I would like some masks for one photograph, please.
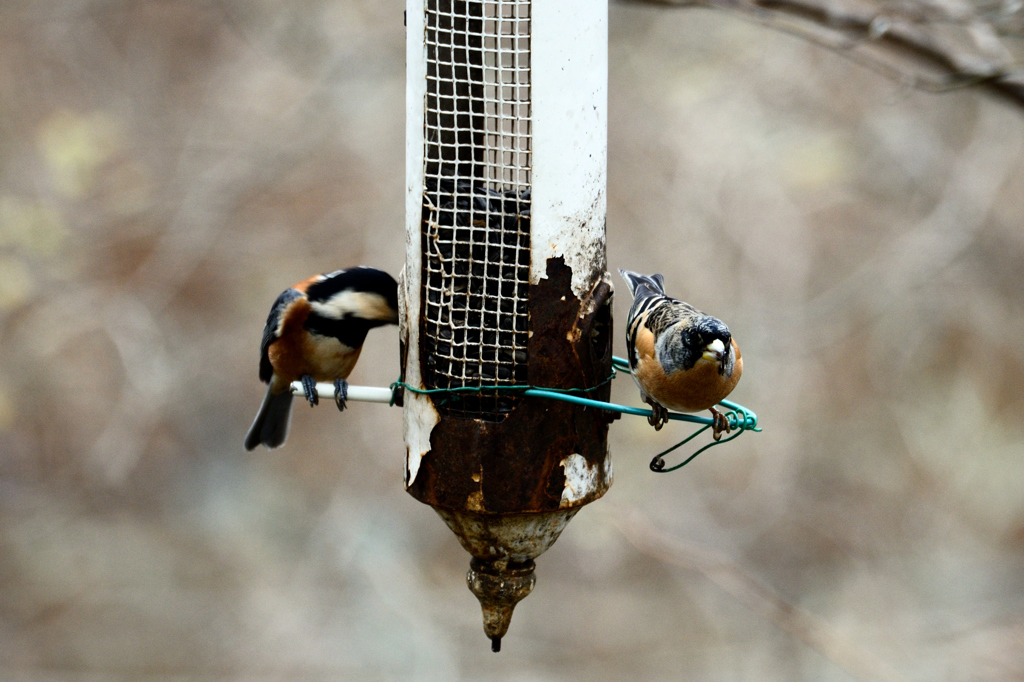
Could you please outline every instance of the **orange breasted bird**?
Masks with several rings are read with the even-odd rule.
[[[732,429],[728,419],[715,408],[716,404],[728,396],[740,379],[743,365],[740,351],[728,328],[721,320],[701,312],[689,304],[665,295],[663,275],[657,274],[648,276],[620,269],[620,273],[626,281],[633,299],[626,326],[628,356],[631,372],[641,392],[641,398],[652,407],[651,424],[658,430],[667,420],[667,410],[683,412],[711,411],[714,420],[713,434],[716,441]]]
[[[309,278],[284,291],[273,304],[262,336],[259,378],[269,386],[261,407],[244,441],[245,450],[252,450],[261,444],[268,448],[276,448],[284,443],[289,429],[292,399],[292,382],[300,381],[311,407],[318,403],[316,382],[334,382],[336,407],[344,411],[347,391],[347,378],[355,365],[368,332],[371,328],[398,323],[397,282],[388,273],[370,267],[355,267]]]

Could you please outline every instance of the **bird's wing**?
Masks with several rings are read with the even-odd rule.
[[[636,297],[627,319],[627,349],[631,370],[636,370],[640,356],[646,353],[653,356],[661,335],[674,325],[691,319],[700,314],[692,305],[669,297],[652,293]],[[638,347],[641,341],[641,335],[649,346]]]
[[[648,299],[647,314],[645,320],[645,326],[653,332],[655,341],[667,330],[678,323],[691,320],[702,314],[690,304],[665,296],[661,296],[654,299]]]
[[[637,336],[640,329],[644,327],[643,323],[646,315],[646,311],[637,314],[631,309],[627,319],[627,333],[626,337],[627,345],[627,356],[629,363],[631,372],[635,372],[638,363],[637,346]]]
[[[269,346],[282,334],[282,318],[289,305],[297,299],[304,298],[304,294],[294,288],[290,288],[282,293],[273,304],[264,329],[261,344],[259,379],[265,383],[269,383],[273,374],[273,369],[268,354]]]

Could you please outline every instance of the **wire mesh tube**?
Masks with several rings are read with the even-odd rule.
[[[514,384],[526,381],[529,313],[531,156],[530,51],[531,6],[529,1],[468,2],[449,0],[427,0],[425,5],[426,89],[424,108],[424,195],[422,217],[422,358],[424,384],[433,389]],[[463,395],[451,394],[435,401],[441,414],[495,421],[509,413],[518,398],[507,394],[484,392]]]
[[[407,261],[403,279],[402,348],[407,491],[436,510],[474,559],[467,583],[482,605],[485,632],[496,649],[509,624],[514,604],[530,592],[535,559],[546,551],[581,507],[602,496],[612,481],[612,468],[607,449],[608,412],[590,407],[526,394],[524,384],[559,391],[579,391],[598,401],[608,400],[611,368],[611,286],[606,274],[605,236],[607,5],[603,0],[562,0],[534,4],[526,0],[407,0]]]

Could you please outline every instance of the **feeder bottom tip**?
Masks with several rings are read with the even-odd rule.
[[[482,609],[484,633],[491,641],[492,652],[499,652],[502,637],[506,635],[515,605],[530,593],[535,583],[534,571],[535,565],[531,559],[516,565],[506,562],[485,561],[475,558],[471,560],[467,581],[470,589],[480,602]]]

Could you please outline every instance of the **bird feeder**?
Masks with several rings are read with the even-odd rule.
[[[611,413],[590,407],[532,397],[514,389],[527,386],[588,391],[588,397],[607,402],[612,369],[611,286],[606,270],[605,224],[606,192],[607,9],[605,0],[497,1],[407,0],[407,257],[400,288],[404,426],[407,454],[405,478],[407,492],[439,513],[471,556],[468,585],[483,606],[484,630],[496,652],[517,604],[534,586],[534,560],[548,549],[582,506],[604,495],[613,478],[606,437]]]

